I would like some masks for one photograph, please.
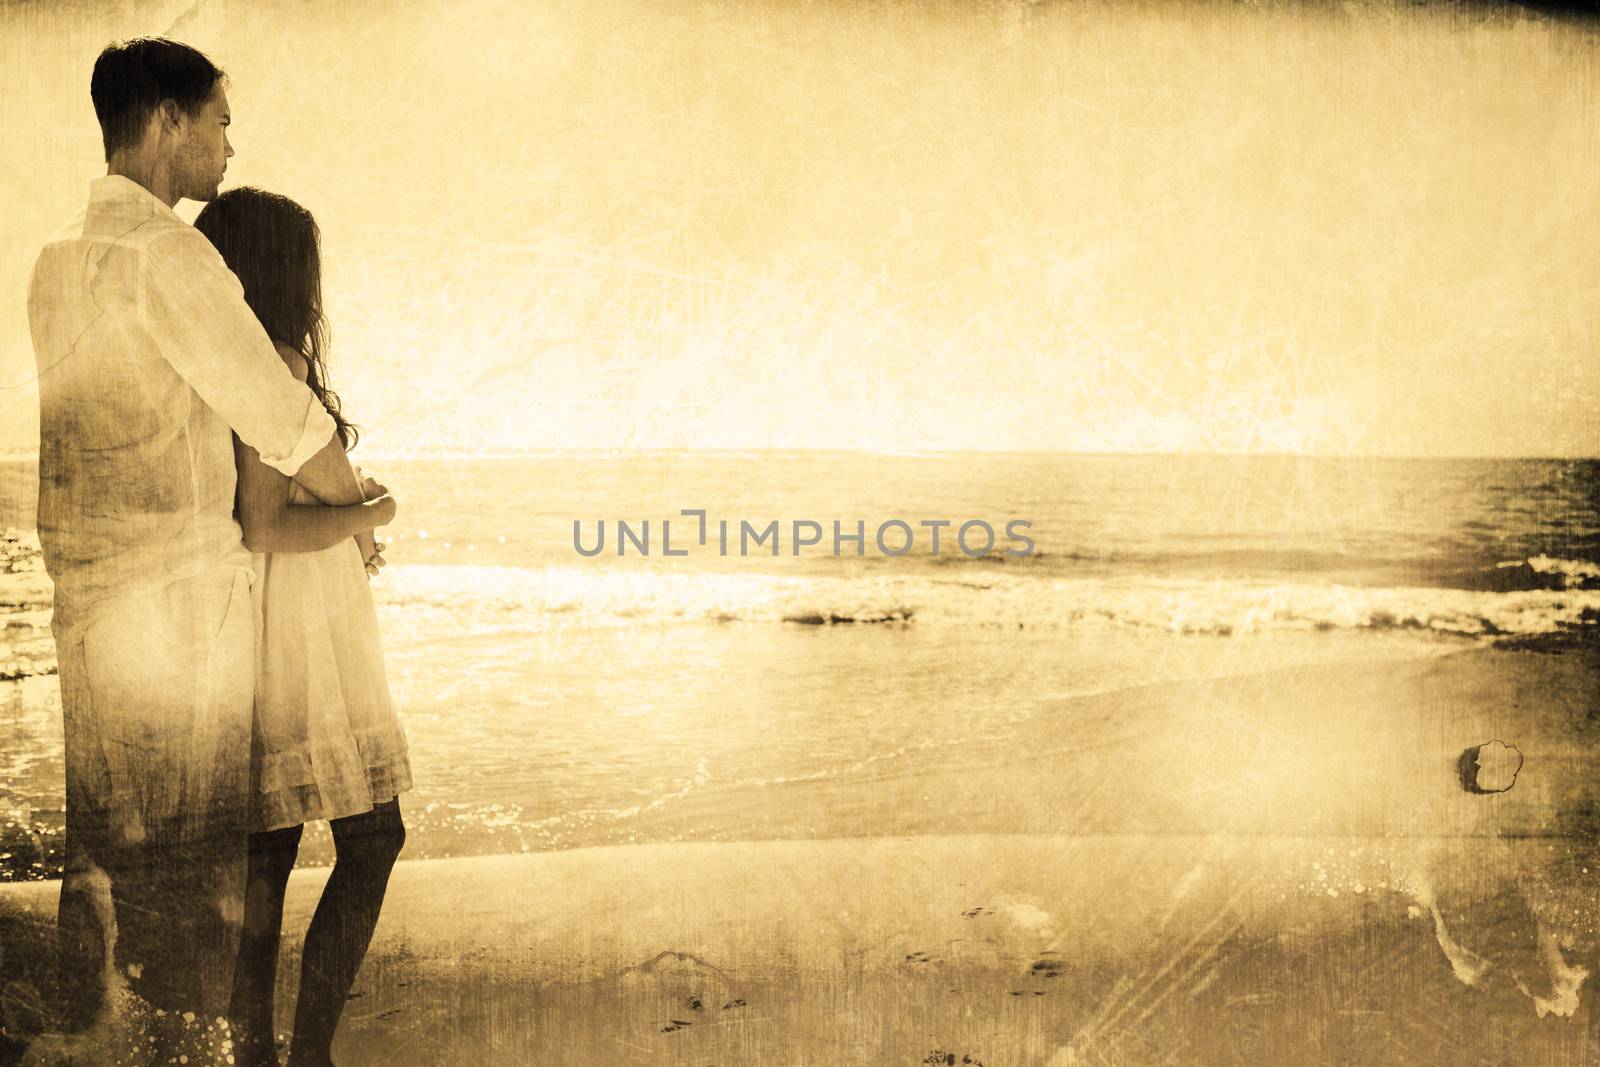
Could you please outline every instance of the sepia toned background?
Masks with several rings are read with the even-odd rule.
[[[407,849],[336,1050],[341,1063],[1094,1064],[1600,1062],[1597,806],[1600,588],[1600,21],[1580,7],[1388,2],[1310,3],[201,3],[0,5],[0,182],[8,217],[0,244],[0,876],[0,1063],[49,1025],[48,939],[62,835],[60,718],[45,576],[33,531],[38,423],[23,293],[34,254],[103,171],[87,73],[109,39],[164,32],[202,48],[230,74],[230,185],[255,184],[302,201],[322,226],[331,381],[363,435],[357,457],[401,502],[378,598],[391,684],[413,746]],[[575,554],[572,524],[671,522],[681,545],[695,507],[715,521],[865,523],[868,550],[739,557],[696,545],[688,558]],[[871,531],[887,519],[1030,521],[1034,556],[874,552]],[[280,1015],[291,1007],[299,939],[332,855],[325,829],[310,828],[290,896]]]

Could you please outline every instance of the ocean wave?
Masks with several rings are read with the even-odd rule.
[[[466,634],[698,622],[1073,629],[1117,626],[1185,634],[1243,635],[1282,630],[1405,630],[1475,637],[1563,633],[1600,624],[1600,590],[1535,590],[1497,591],[1427,587],[1366,587],[1330,583],[1128,577],[1068,579],[1001,572],[950,578],[921,572],[848,576],[601,570],[561,567],[534,569],[482,566],[401,565],[387,568],[377,590],[387,625]]]
[[[1308,548],[1273,548],[1252,546],[1160,551],[1096,551],[1083,548],[1065,551],[1036,551],[1025,557],[1008,557],[997,550],[981,557],[949,552],[927,560],[933,569],[956,573],[966,568],[977,572],[994,570],[1046,572],[1066,577],[1076,573],[1122,573],[1210,578],[1271,575],[1375,586],[1400,584],[1485,592],[1545,591],[1586,591],[1600,589],[1600,563],[1539,553],[1523,559],[1493,561],[1495,556],[1472,552],[1470,546],[1455,554],[1439,552],[1387,556]],[[898,565],[899,561],[886,560],[879,565]]]

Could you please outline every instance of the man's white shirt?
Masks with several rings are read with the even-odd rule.
[[[39,533],[47,571],[55,584],[55,629],[58,641],[78,632],[120,599],[210,571],[252,565],[233,514],[236,479],[232,432],[259,452],[264,462],[290,476],[334,437],[335,423],[313,393],[290,373],[245,301],[238,281],[206,238],[142,186],[118,175],[92,181],[87,207],[44,247],[34,267],[27,306],[39,373],[41,413]]]

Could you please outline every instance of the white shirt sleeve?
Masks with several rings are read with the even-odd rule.
[[[242,286],[204,235],[192,230],[163,235],[149,244],[141,296],[143,317],[160,352],[172,367],[245,443],[256,449],[264,463],[291,477],[335,436],[335,423],[318,398],[289,372],[268,336],[244,300]]]

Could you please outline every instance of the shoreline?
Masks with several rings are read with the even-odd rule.
[[[991,736],[927,740],[822,773],[748,779],[712,775],[653,804],[638,803],[607,818],[572,812],[549,832],[538,829],[561,809],[537,806],[477,829],[480,813],[453,803],[448,779],[403,797],[413,856],[518,855],[623,844],[829,839],[962,833],[1094,835],[1140,833],[1372,836],[1564,836],[1600,830],[1600,725],[1589,714],[1600,702],[1600,651],[1585,643],[1559,649],[1426,648],[1361,658],[1348,655],[1365,642],[1352,639],[1339,660],[1292,663],[1263,671],[1250,655],[1211,664],[1220,675],[1196,678],[1174,660],[1178,678],[1060,696]],[[1497,738],[1520,749],[1529,763],[1514,790],[1477,797],[1461,790],[1458,765],[1463,751]],[[47,863],[59,829],[51,822],[37,841],[20,837],[11,851]],[[310,826],[302,856],[326,862],[332,855],[325,826]],[[40,678],[13,684],[38,688],[52,683]]]

